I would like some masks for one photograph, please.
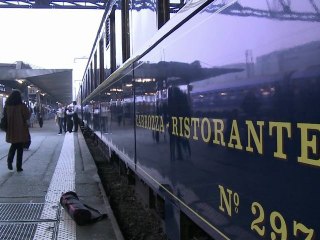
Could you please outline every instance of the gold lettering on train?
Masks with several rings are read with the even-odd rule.
[[[183,126],[184,128],[183,120],[184,118],[183,117],[179,117],[179,122],[180,130],[179,128],[180,136],[181,137],[185,136],[183,134]]]
[[[148,129],[151,129],[152,131],[152,116],[148,115]]]
[[[191,118],[191,126],[195,127],[193,129],[194,134],[193,137],[194,140],[198,140],[197,133],[197,129],[198,129],[200,125],[200,121],[199,118]]]
[[[224,124],[223,120],[219,119],[212,119],[214,126],[214,138],[213,143],[216,144],[220,145],[225,146],[224,136],[223,134],[224,128]]]
[[[287,159],[287,155],[285,154],[283,148],[284,133],[285,129],[287,133],[287,138],[291,138],[291,123],[279,122],[269,122],[269,135],[271,136],[273,135],[273,131],[274,127],[276,131],[276,136],[277,148],[275,152],[274,153],[274,157],[280,158],[283,159]]]
[[[229,189],[227,189],[228,194],[228,198],[223,186],[219,185],[218,186],[220,190],[220,204],[219,209],[224,212],[227,211],[228,215],[231,216],[231,203],[232,191]]]
[[[211,135],[211,127],[210,122],[208,118],[203,118],[203,120],[201,122],[201,136],[204,142],[207,143],[210,141]]]
[[[176,117],[172,117],[172,135],[178,135],[177,125],[178,121],[178,119]]]
[[[161,132],[164,132],[165,131],[164,128],[164,124],[162,116],[160,117],[159,118],[159,125],[158,123],[159,127],[159,131]]]
[[[167,131],[171,134],[178,137],[219,145],[225,147],[258,154],[264,155],[264,142],[266,137],[271,138],[268,140],[274,139],[275,145],[272,151],[275,158],[287,160],[288,156],[284,147],[286,142],[293,139],[293,130],[300,131],[300,156],[297,156],[297,163],[320,167],[320,124],[298,123],[296,126],[289,122],[259,121],[246,120],[242,122],[236,120],[212,119],[205,117],[201,118],[193,117],[172,116],[169,120]],[[136,126],[154,131],[165,132],[165,128],[163,116],[157,115],[136,115]]]
[[[136,126],[154,131],[164,132],[164,123],[163,118],[162,116],[152,115],[136,115]]]
[[[251,145],[251,136],[255,144],[257,150],[259,154],[263,154],[262,146],[263,142],[263,130],[264,122],[262,121],[257,121],[257,125],[259,126],[259,137],[258,135],[252,121],[248,121],[248,120],[244,122],[246,122],[248,133],[248,145],[245,149],[249,152],[253,152],[254,150],[252,146]]]
[[[149,117],[151,117],[151,130],[155,131],[156,130],[155,123],[155,116],[153,115]]]
[[[232,126],[229,140],[228,147],[233,148],[235,148],[241,150],[243,149],[241,142],[239,130],[238,125],[236,120],[233,120],[232,122]]]
[[[307,164],[315,166],[320,167],[320,158],[316,159],[312,159],[309,155],[310,150],[314,155],[318,154],[319,156],[319,139],[316,139],[316,135],[315,134],[311,135],[316,131],[319,132],[320,130],[320,124],[316,124],[298,123],[297,126],[300,130],[301,134],[301,156],[298,157],[298,162],[302,163],[303,164]]]
[[[190,137],[190,118],[185,118],[184,121],[184,127],[185,125],[184,132],[184,138],[185,136],[188,140]]]

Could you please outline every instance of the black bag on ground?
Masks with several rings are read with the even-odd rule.
[[[1,119],[0,125],[0,129],[6,132],[7,130],[7,118],[3,116]]]
[[[25,149],[29,149],[29,148],[31,144],[31,136],[29,131],[28,135],[29,133],[28,137],[28,141],[24,143],[23,144],[23,148]]]
[[[29,148],[31,144],[31,140],[30,140],[27,142],[23,143],[23,148],[25,149],[29,149]]]
[[[64,209],[65,209],[74,221],[79,225],[85,225],[97,222],[97,221],[101,220],[106,217],[107,217],[107,214],[103,214],[101,213],[97,210],[87,205],[82,203],[79,199],[76,193],[72,191],[70,191],[63,194],[62,195],[60,199],[60,203]]]
[[[6,109],[4,109],[3,113],[3,117],[1,118],[0,125],[0,129],[6,132],[7,130],[7,118]]]

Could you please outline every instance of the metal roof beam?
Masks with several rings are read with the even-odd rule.
[[[0,0],[0,8],[48,8],[46,9],[52,8],[73,9],[105,9],[105,7],[106,1],[101,0],[89,1],[84,1],[78,0],[74,1],[55,0],[54,1],[50,0],[35,0],[31,1],[25,0],[17,0],[19,1],[11,0]]]

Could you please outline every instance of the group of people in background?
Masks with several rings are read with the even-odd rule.
[[[51,108],[48,104],[48,106],[43,105],[45,104],[40,104],[36,102],[32,104],[29,104],[29,110],[31,115],[29,120],[28,123],[29,127],[33,128],[35,123],[38,123],[41,129],[43,127],[44,121],[44,120],[48,120],[54,118],[55,114],[54,108]]]
[[[13,161],[16,154],[16,168],[18,172],[22,171],[23,150],[28,149],[31,143],[31,136],[29,131],[29,127],[33,127],[33,122],[37,117],[41,128],[43,123],[43,115],[40,108],[38,109],[36,105],[33,109],[29,107],[23,102],[21,92],[15,89],[12,92],[7,99],[3,111],[3,117],[5,120],[5,128],[0,128],[6,131],[6,142],[11,143],[7,158],[7,166],[9,170],[13,170]],[[78,132],[79,119],[78,115],[80,111],[80,108],[74,100],[71,104],[64,107],[62,104],[58,104],[58,109],[56,112],[56,117],[59,128],[59,135],[63,132]]]
[[[72,131],[77,132],[78,130],[79,121],[79,117],[78,115],[80,111],[80,107],[75,100],[70,105],[64,106],[60,103],[58,104],[58,108],[56,112],[56,120],[59,127],[59,131],[58,134],[60,135],[64,132],[69,132],[71,133]]]

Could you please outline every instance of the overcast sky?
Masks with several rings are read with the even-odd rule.
[[[74,68],[74,59],[89,55],[103,14],[103,10],[68,10],[46,9],[0,9],[0,63],[13,63],[17,61],[23,61],[36,66],[44,68]]]

